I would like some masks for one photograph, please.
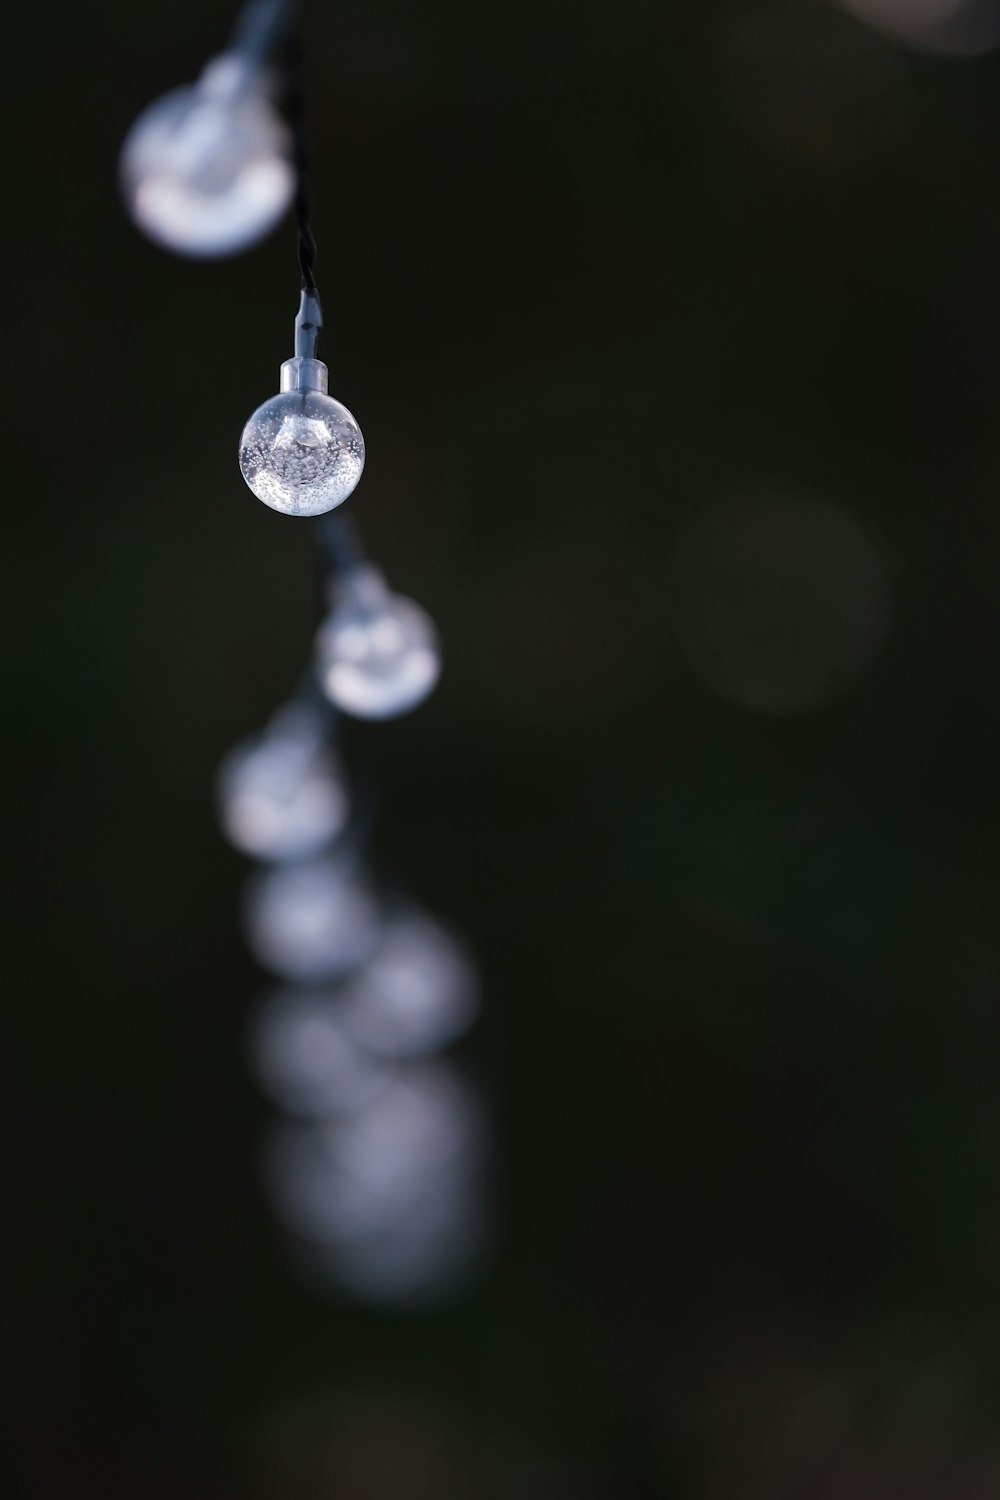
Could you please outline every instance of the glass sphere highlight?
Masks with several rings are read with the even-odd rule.
[[[436,630],[427,614],[412,601],[390,593],[376,569],[357,568],[337,589],[334,606],[324,621],[316,638],[317,677],[326,696],[339,709],[358,718],[377,720],[390,718],[416,708],[431,693],[441,673],[440,654]]]
[[[260,75],[235,56],[222,56],[209,65],[198,84],[177,89],[153,103],[137,119],[124,142],[120,166],[122,192],[132,220],[150,239],[177,253],[196,258],[222,257],[247,249],[266,235],[284,215],[296,190],[289,131],[261,87]]]
[[[348,409],[320,389],[284,390],[259,407],[244,427],[240,440],[239,461],[244,480],[259,500],[280,513],[298,516],[318,516],[336,507],[348,498],[359,482],[364,465],[365,447],[360,427]]]
[[[333,753],[323,742],[321,726],[308,708],[287,710],[272,728],[237,745],[222,762],[217,779],[217,798],[220,824],[229,842],[243,853],[264,861],[279,862],[311,856],[335,840],[346,824],[350,808],[346,789]]]

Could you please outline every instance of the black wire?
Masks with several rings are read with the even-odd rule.
[[[281,49],[298,21],[299,0],[247,0],[237,19],[230,39],[229,50],[251,61],[264,62]]]
[[[311,226],[312,204],[309,183],[310,153],[305,117],[305,104],[303,80],[303,51],[300,34],[297,27],[290,37],[286,51],[287,67],[286,113],[293,137],[293,155],[297,184],[294,206],[298,235],[298,255],[302,290],[317,293],[314,270],[317,256],[317,249]]]

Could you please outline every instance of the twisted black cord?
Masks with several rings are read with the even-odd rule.
[[[286,112],[293,137],[293,156],[296,173],[297,186],[294,204],[298,233],[298,255],[302,289],[315,294],[317,290],[314,271],[317,254],[317,249],[311,226],[312,205],[309,184],[310,151],[305,121],[305,107],[303,77],[303,52],[300,35],[297,30],[290,38],[287,50],[288,82],[286,94]]]

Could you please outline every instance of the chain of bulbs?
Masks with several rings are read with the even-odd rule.
[[[120,157],[124,202],[137,226],[163,247],[191,257],[226,257],[262,240],[289,208],[297,188],[292,135],[274,103],[279,77],[267,58],[296,8],[279,0],[257,0],[244,14],[230,49],[210,62],[197,83],[171,92],[141,113],[127,137]],[[361,429],[349,409],[329,395],[328,366],[316,356],[323,318],[317,290],[304,287],[295,324],[294,355],[281,364],[279,392],[259,406],[245,425],[239,443],[239,466],[249,488],[264,504],[284,515],[316,518],[340,506],[354,492],[364,469],[365,447]],[[441,669],[434,625],[417,605],[391,594],[377,570],[361,564],[333,585],[330,611],[317,638],[317,677],[332,703],[346,713],[365,718],[387,718],[416,707],[432,689]]]
[[[316,356],[323,315],[311,274],[304,274],[292,356],[281,365],[279,392],[255,410],[239,438],[239,467],[250,490],[271,509],[289,516],[323,517],[321,539],[332,558],[325,617],[318,630],[306,685],[261,734],[235,747],[220,767],[216,790],[220,823],[230,843],[263,866],[249,884],[244,916],[248,943],[259,963],[283,984],[259,1010],[251,1044],[259,1080],[292,1119],[278,1132],[269,1155],[272,1200],[300,1243],[331,1262],[335,1280],[375,1297],[426,1293],[463,1269],[482,1214],[475,1188],[483,1138],[481,1117],[467,1084],[435,1055],[468,1027],[478,1007],[476,974],[461,944],[412,903],[380,900],[364,867],[349,788],[331,741],[338,714],[382,721],[417,708],[438,682],[440,655],[435,627],[420,606],[393,593],[334,511],[354,492],[363,472],[366,445],[354,415],[329,395],[327,366]],[[275,104],[281,77],[270,63],[298,10],[292,0],[250,0],[228,51],[208,64],[198,82],[155,101],[136,121],[121,151],[121,183],[126,206],[137,227],[162,247],[191,258],[220,258],[245,250],[265,236],[287,212],[297,189],[293,136]],[[378,1167],[367,1180],[358,1161]]]

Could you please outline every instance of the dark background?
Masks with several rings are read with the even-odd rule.
[[[184,263],[142,242],[117,203],[116,151],[135,113],[222,48],[235,7],[217,0],[24,7],[8,24],[4,182],[7,852],[2,1293],[8,1473],[24,1496],[374,1500],[661,1496],[687,1500],[985,1500],[1000,1493],[1000,867],[1000,519],[1000,54],[962,59],[904,47],[819,0],[523,0],[497,8],[439,0],[312,4],[305,37],[330,387],[362,420],[370,459],[353,510],[379,563],[439,622],[447,661],[439,693],[412,718],[351,733],[348,755],[378,789],[381,858],[471,938],[486,977],[487,1012],[473,1051],[488,1082],[501,1147],[496,1242],[486,1278],[451,1308],[394,1315],[317,1297],[294,1277],[259,1189],[256,1152],[270,1113],[245,1069],[244,1018],[259,982],[237,929],[243,864],[218,837],[210,805],[214,766],[233,741],[263,722],[298,678],[321,603],[311,534],[252,500],[234,462],[242,422],[275,387],[298,297],[292,227],[229,263]],[[728,688],[698,650],[710,609],[692,557],[736,505],[770,517],[770,500],[837,507],[882,613],[840,676],[815,665],[853,618],[834,548],[792,549],[709,602],[750,654]],[[804,670],[811,701],[740,701],[757,651],[778,688]]]

